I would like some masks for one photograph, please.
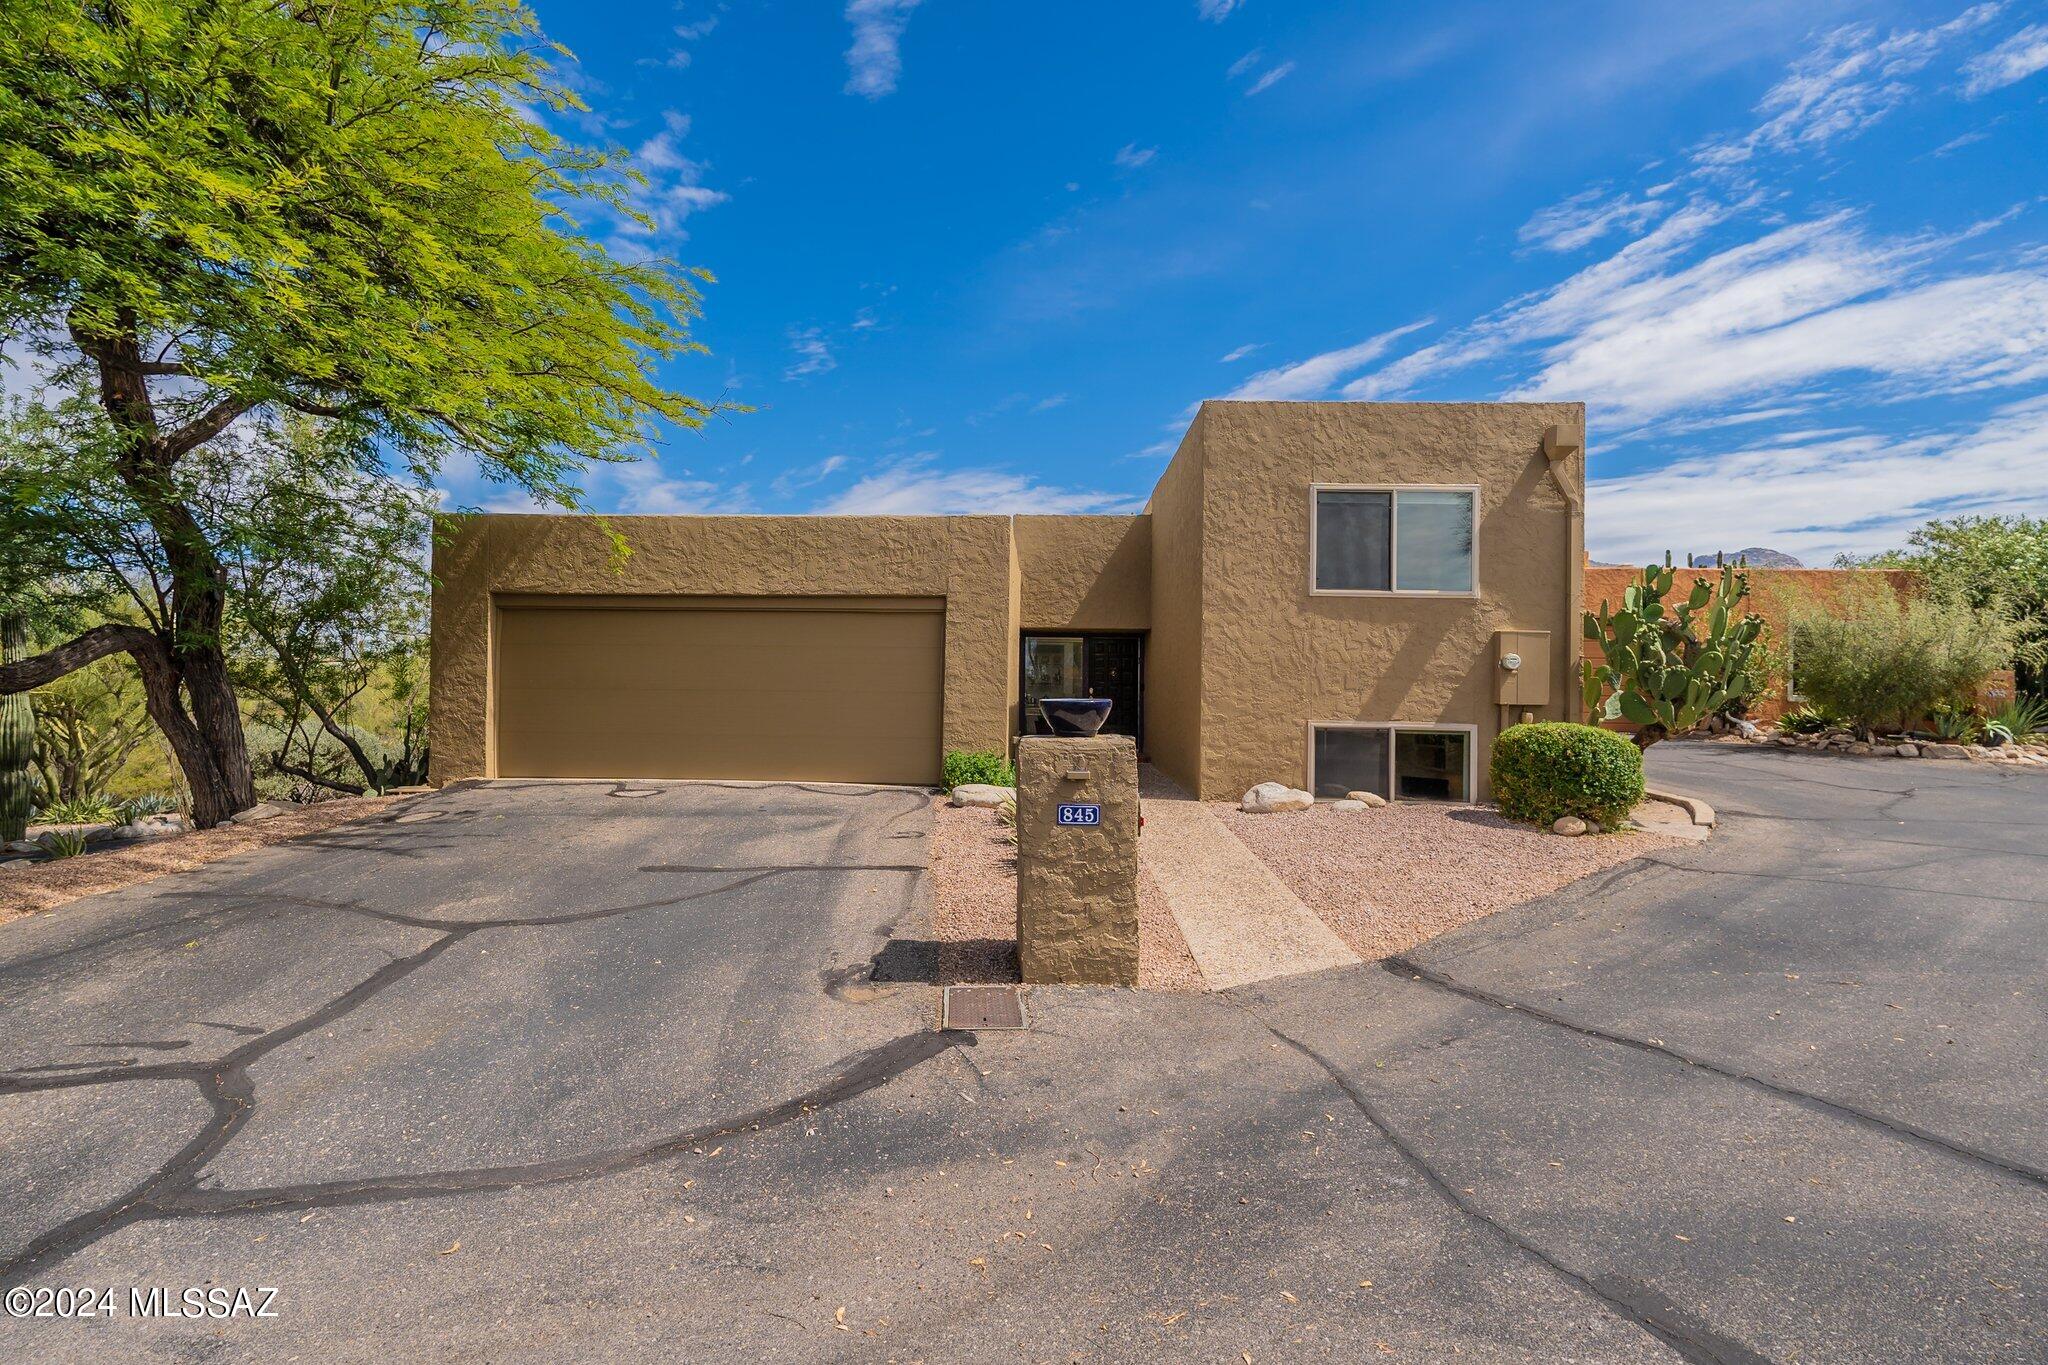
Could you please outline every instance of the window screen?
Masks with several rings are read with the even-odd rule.
[[[1354,729],[1318,728],[1314,735],[1314,796],[1342,798],[1348,791],[1361,790],[1386,798],[1390,795],[1387,784],[1389,731],[1381,729]]]
[[[1319,490],[1316,496],[1316,553],[1315,580],[1317,589],[1341,591],[1384,591],[1391,588],[1392,493],[1381,491]]]
[[[1468,736],[1461,732],[1396,731],[1394,735],[1395,792],[1403,799],[1468,800],[1465,778]]]
[[[1397,548],[1396,589],[1403,591],[1434,592],[1469,592],[1473,590],[1473,495],[1470,491],[1404,490],[1397,493]]]

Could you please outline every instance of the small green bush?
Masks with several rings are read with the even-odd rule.
[[[1985,678],[2012,658],[2016,635],[2012,621],[1999,611],[1939,597],[1915,597],[1902,601],[1882,590],[1849,595],[1826,612],[1815,610],[1795,615],[1799,690],[1820,706],[1865,730],[1907,726],[1944,703],[1960,711]]]
[[[48,831],[39,841],[49,859],[66,859],[83,855],[86,850],[86,839],[81,831]]]
[[[118,813],[116,807],[103,796],[88,795],[55,802],[41,809],[39,823],[65,825],[104,823],[113,821]]]
[[[1005,753],[995,750],[974,751],[955,750],[946,752],[943,762],[944,784],[948,791],[962,784],[1016,785],[1016,773]]]
[[[173,813],[178,809],[178,803],[173,797],[160,793],[145,793],[122,801],[115,814],[121,823],[128,824],[149,816]]]
[[[1802,706],[1799,710],[1780,715],[1775,727],[1781,734],[1802,735],[1819,733],[1836,727],[1836,720],[1824,712],[1809,706]]]
[[[1566,722],[1542,722],[1512,726],[1500,734],[1493,745],[1490,774],[1494,797],[1501,812],[1509,818],[1546,826],[1568,814],[1611,826],[1618,824],[1643,797],[1644,783],[1641,752],[1628,737],[1593,726]]]

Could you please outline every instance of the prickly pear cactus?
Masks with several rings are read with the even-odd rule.
[[[1643,749],[1669,735],[1682,733],[1723,708],[1739,688],[1764,626],[1760,616],[1740,611],[1748,593],[1747,574],[1732,566],[1722,566],[1718,583],[1696,577],[1684,597],[1672,597],[1679,576],[1667,559],[1664,567],[1647,566],[1638,580],[1624,591],[1621,607],[1611,612],[1604,601],[1597,613],[1585,613],[1585,637],[1599,646],[1604,664],[1581,663],[1584,701],[1590,720],[1628,720],[1638,727],[1635,740]]]
[[[34,750],[34,715],[27,694],[13,694],[0,698],[0,843],[24,838],[33,798],[33,782],[30,768]],[[26,629],[20,617],[0,617],[0,662],[12,662],[27,655]]]

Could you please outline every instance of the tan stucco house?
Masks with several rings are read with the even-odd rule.
[[[1037,726],[1037,698],[1082,693],[1115,698],[1109,730],[1130,734],[1157,767],[1203,798],[1234,797],[1257,782],[1275,779],[1328,795],[1364,788],[1398,799],[1480,799],[1491,738],[1518,718],[1573,715],[1583,548],[1583,405],[1221,402],[1203,404],[1142,513],[1120,516],[612,516],[479,515],[450,518],[434,558],[432,764],[436,783],[471,777],[716,778],[931,783],[946,749],[1002,749]],[[605,525],[631,548],[619,559]]]

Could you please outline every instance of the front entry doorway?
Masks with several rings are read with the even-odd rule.
[[[1134,633],[1088,633],[1084,634],[1026,634],[1022,640],[1022,661],[1020,735],[1045,735],[1051,733],[1039,711],[1037,702],[1048,697],[1093,697],[1110,699],[1113,704],[1103,732],[1131,736],[1144,753],[1142,701],[1143,635]]]

